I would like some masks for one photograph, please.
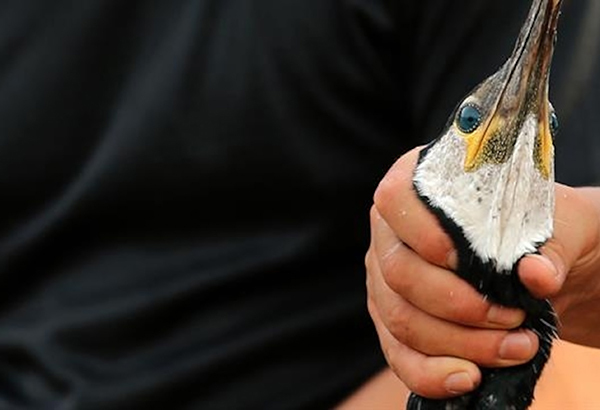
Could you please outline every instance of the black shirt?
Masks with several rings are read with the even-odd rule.
[[[395,159],[411,147],[435,137],[458,99],[506,59],[529,6],[528,2],[338,0],[213,0],[141,1],[97,0],[75,1],[9,0],[0,2],[0,402],[0,409],[315,409],[332,407],[385,365],[365,305],[363,256],[368,246],[368,211],[376,184]],[[598,142],[590,137],[597,122],[598,79],[594,55],[591,76],[572,68],[587,2],[566,3],[557,49],[552,93],[574,75],[587,85],[580,90],[563,91],[570,106],[557,143],[557,173],[564,182],[588,183],[599,179]]]

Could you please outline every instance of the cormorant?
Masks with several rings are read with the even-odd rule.
[[[553,137],[558,125],[556,114],[548,99],[548,82],[561,0],[533,0],[528,16],[522,28],[511,56],[499,70],[480,84],[457,106],[441,136],[422,150],[414,173],[413,184],[418,195],[436,216],[453,241],[458,253],[457,274],[473,286],[486,298],[502,305],[524,309],[527,317],[521,327],[530,329],[540,337],[540,347],[534,358],[525,364],[506,368],[482,368],[482,382],[474,392],[455,398],[443,400],[427,399],[411,393],[407,406],[408,410],[455,410],[480,409],[523,410],[532,403],[535,386],[549,356],[553,340],[556,336],[556,316],[549,301],[534,298],[521,283],[517,274],[518,263],[524,255],[535,252],[552,236],[554,205],[554,158]]]

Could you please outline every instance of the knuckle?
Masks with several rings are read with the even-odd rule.
[[[401,273],[403,266],[402,259],[395,250],[388,251],[386,255],[381,255],[380,264],[380,269],[384,279],[388,284],[395,283],[401,280]]]
[[[566,244],[554,237],[551,237],[541,248],[541,252],[546,254],[555,258],[559,258],[564,261],[567,260],[567,250],[565,245]]]
[[[372,269],[373,263],[373,252],[372,247],[369,247],[366,253],[365,252],[364,263],[367,273],[368,275]]]
[[[373,203],[369,211],[370,223],[372,227],[373,227],[380,216],[380,215],[375,204],[376,203]]]
[[[386,361],[393,373],[397,375],[410,390],[418,394],[423,394],[427,392],[427,388],[430,384],[430,380],[428,380],[428,375],[419,367],[413,366],[409,367],[404,364],[399,352],[391,346],[382,346],[383,353]]]
[[[386,284],[397,293],[407,295],[412,292],[415,285],[411,280],[413,267],[406,258],[403,251],[403,244],[399,242],[391,249],[389,249],[385,255],[381,255],[379,262],[379,266],[382,277]]]
[[[389,205],[393,200],[396,193],[394,186],[394,181],[388,173],[379,183],[374,193],[373,200],[375,210],[379,213],[383,213],[387,209]]]
[[[373,289],[372,280],[370,276],[366,274],[365,287],[367,299],[367,302],[373,298]]]
[[[398,295],[408,300],[415,300],[422,291],[418,289],[421,284],[418,280],[416,281],[410,279],[411,274],[405,270],[395,269],[389,269],[388,271],[382,274],[384,280],[387,286]]]
[[[393,250],[384,255],[380,261],[380,271],[384,281],[392,290],[403,297],[408,300],[413,300],[423,293],[423,289],[424,283],[422,279],[424,274],[430,266],[425,264],[415,263],[416,261],[412,256],[412,252],[403,244],[400,241]]]
[[[453,247],[452,242],[440,226],[436,226],[435,229],[421,229],[418,234],[419,236],[416,243],[420,245],[416,251],[426,260],[438,266],[446,266],[447,258]]]
[[[414,311],[405,304],[401,303],[394,306],[388,313],[388,329],[393,336],[399,341],[407,346],[414,348],[418,339],[417,335],[413,326],[412,326],[414,319]]]
[[[386,361],[394,373],[398,374],[399,367],[397,362],[396,360],[396,356],[394,355],[393,348],[384,343],[382,343],[382,350]]]
[[[375,190],[373,197],[374,204],[378,210],[386,210],[391,204],[395,203],[397,199],[407,191],[412,189],[412,173],[407,170],[402,158],[396,162],[381,180]]]
[[[409,389],[413,392],[419,395],[426,396],[428,393],[428,387],[432,385],[430,378],[423,372],[418,369],[414,369],[413,371],[405,375],[405,380],[403,380]]]
[[[375,310],[377,309],[374,301],[370,295],[370,293],[367,297],[367,310],[373,322],[374,321],[375,321],[377,317]]]

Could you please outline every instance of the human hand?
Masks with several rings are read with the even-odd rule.
[[[554,235],[540,250],[542,255],[531,255],[523,258],[519,266],[519,275],[522,282],[537,297],[550,299],[559,318],[559,334],[562,339],[578,344],[600,348],[600,188],[574,188],[556,183],[556,207],[554,219]]]
[[[383,179],[375,194],[371,217],[371,244],[366,256],[368,304],[386,358],[392,369],[412,391],[423,396],[439,398],[462,394],[476,387],[482,377],[476,364],[493,367],[510,366],[528,361],[537,352],[538,340],[530,331],[510,330],[520,325],[524,317],[524,312],[493,305],[487,301],[469,285],[450,271],[456,267],[456,256],[450,239],[441,229],[436,219],[417,197],[412,186],[412,175],[420,149],[415,149],[398,160]],[[593,332],[582,332],[599,314],[581,316],[581,311],[597,303],[600,290],[591,291],[589,278],[600,264],[598,254],[598,208],[584,194],[572,188],[557,185],[556,227],[554,238],[541,249],[542,255],[528,256],[521,261],[520,274],[524,284],[538,297],[554,296],[558,313],[576,317],[576,324],[562,328],[572,341],[589,343],[595,341]]]

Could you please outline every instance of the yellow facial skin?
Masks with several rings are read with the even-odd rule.
[[[485,147],[489,142],[492,136],[494,135],[505,126],[505,122],[503,118],[496,116],[489,117],[475,130],[469,134],[464,133],[457,127],[455,127],[458,133],[466,140],[467,146],[467,150],[465,158],[464,168],[467,172],[476,170],[481,164],[487,162],[496,162],[494,161],[488,161],[492,158],[486,158],[483,152],[486,152]]]
[[[466,172],[474,171],[485,163],[501,164],[510,158],[518,133],[519,121],[509,121],[498,113],[487,117],[472,133],[464,133],[456,124],[454,125],[456,133],[465,139],[467,147],[464,164],[464,168]],[[541,175],[546,179],[550,178],[553,164],[554,150],[552,136],[548,119],[550,114],[547,103],[540,110],[538,126],[539,133],[535,143],[535,147],[532,153],[533,159]],[[498,143],[501,139],[503,145],[499,150]]]
[[[540,172],[545,179],[549,178],[551,174],[551,169],[553,165],[554,149],[551,129],[548,119],[550,115],[547,104],[544,108],[540,109],[541,113],[539,119],[539,123],[538,127],[539,131],[539,136],[536,142],[536,152],[534,152],[534,160]]]

